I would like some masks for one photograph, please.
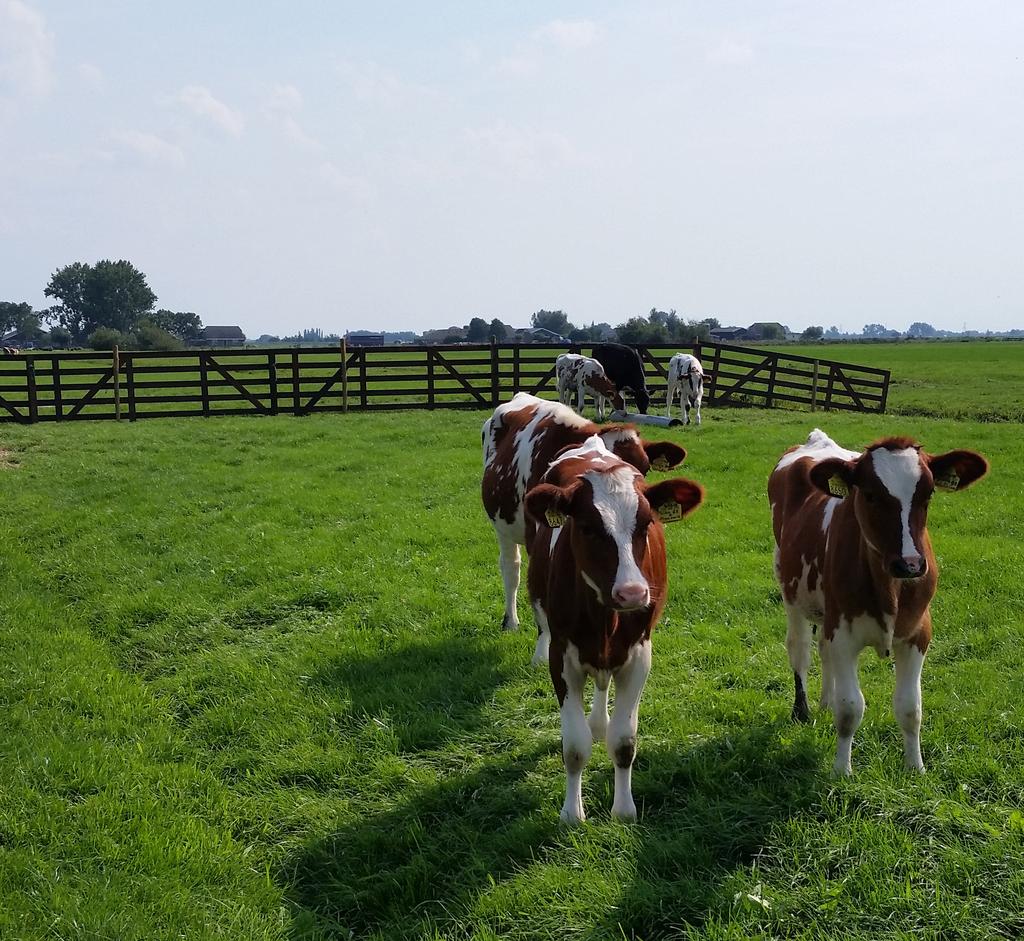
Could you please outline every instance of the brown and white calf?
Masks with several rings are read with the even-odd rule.
[[[558,356],[555,364],[556,385],[560,402],[570,405],[574,391],[577,399],[576,409],[581,415],[584,411],[586,395],[590,395],[594,398],[596,418],[599,422],[604,420],[606,401],[610,401],[614,409],[625,410],[625,400],[605,373],[603,365],[597,360],[577,354],[566,353]]]
[[[662,522],[681,519],[702,503],[703,489],[693,481],[677,477],[648,486],[638,469],[614,455],[596,435],[564,452],[551,465],[540,484],[526,494],[526,509],[535,526],[530,536],[528,588],[542,638],[549,638],[548,664],[561,715],[563,759],[567,776],[566,797],[560,816],[567,823],[583,822],[582,772],[590,756],[594,738],[604,739],[615,770],[612,816],[635,820],[636,810],[631,791],[631,769],[635,757],[639,700],[651,668],[651,635],[667,600],[667,567]],[[589,718],[584,714],[584,687],[589,676],[595,680],[594,700]],[[615,682],[615,704],[610,722],[607,710],[609,684]]]
[[[817,428],[804,445],[787,450],[771,474],[768,486],[776,545],[775,568],[788,618],[787,649],[795,683],[794,719],[808,721],[807,674],[810,663],[810,624],[820,625],[818,641],[822,673],[821,708],[831,708],[839,741],[833,770],[850,775],[852,738],[864,714],[864,699],[859,686],[857,660],[862,648],[872,646],[881,657],[893,656],[895,665],[894,713],[903,733],[905,764],[912,770],[924,771],[920,748],[922,664],[933,632],[929,607],[936,590],[938,572],[926,526],[929,503],[934,489],[964,490],[988,472],[987,460],[973,451],[957,450],[933,457],[908,438],[887,438],[871,445],[863,454],[843,449]]]
[[[512,400],[499,406],[483,426],[482,433],[484,471],[481,488],[483,504],[494,528],[499,545],[499,559],[504,585],[505,606],[503,628],[516,631],[519,626],[516,602],[520,578],[520,546],[526,544],[529,524],[524,511],[524,501],[527,491],[538,484],[559,452],[579,445],[596,433],[609,450],[645,476],[651,468],[666,470],[681,464],[687,451],[671,441],[649,442],[642,440],[634,426],[621,424],[601,426],[582,418],[567,406],[519,392]],[[546,660],[546,649],[539,638],[534,662]]]

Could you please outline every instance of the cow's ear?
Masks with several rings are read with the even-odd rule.
[[[652,509],[663,523],[667,523],[677,521],[688,515],[702,503],[704,498],[704,491],[700,484],[684,478],[675,478],[660,482],[645,489],[645,495]]]
[[[848,496],[854,484],[855,462],[844,460],[840,458],[831,458],[815,463],[810,470],[810,478],[812,483],[821,490],[830,495],[842,498]]]
[[[563,525],[571,509],[572,498],[579,485],[575,484],[567,489],[548,483],[542,483],[530,490],[525,496],[525,510],[540,525],[545,525],[551,528],[557,528]]]
[[[686,450],[681,446],[670,441],[652,442],[643,441],[642,446],[653,469],[662,472],[667,471],[683,463],[687,454]]]
[[[953,491],[964,490],[986,475],[989,469],[989,463],[981,454],[967,450],[954,450],[941,455],[927,457],[928,466],[933,476],[936,488]]]

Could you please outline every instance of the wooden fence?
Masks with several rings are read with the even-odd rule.
[[[555,396],[554,359],[566,346],[551,344],[353,347],[201,350],[173,352],[30,352],[0,362],[0,421],[19,422],[121,419],[252,414],[291,414],[401,408],[491,408],[521,390],[548,397]],[[697,344],[689,348],[705,366],[705,402],[712,405],[800,406],[870,412],[884,412],[890,376],[887,370],[741,346]],[[677,347],[640,347],[652,396],[652,410],[664,410],[667,363]],[[590,345],[572,346],[572,351],[590,352]]]

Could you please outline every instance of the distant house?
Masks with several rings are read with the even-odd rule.
[[[347,346],[358,346],[367,347],[384,345],[384,335],[380,333],[357,332],[346,334]]]
[[[24,349],[32,349],[35,345],[34,340],[36,335],[29,332],[17,329],[13,329],[0,336],[0,347],[4,347]]]
[[[244,345],[246,339],[245,334],[239,326],[205,326],[201,335],[201,344],[213,347],[231,347]]]
[[[549,342],[570,344],[570,340],[546,328],[534,328],[530,331],[535,342]]]
[[[710,337],[713,341],[726,342],[734,342],[738,340],[746,339],[748,332],[746,328],[734,326],[713,328],[709,331]]]

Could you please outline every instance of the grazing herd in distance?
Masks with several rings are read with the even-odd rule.
[[[593,358],[564,353],[557,360],[558,403],[521,392],[497,408],[483,425],[482,502],[497,536],[504,593],[503,629],[516,631],[522,545],[528,553],[527,589],[537,629],[533,665],[547,664],[560,712],[566,793],[560,817],[566,824],[584,821],[581,778],[595,739],[604,741],[614,768],[613,817],[630,820],[638,815],[631,791],[631,771],[636,752],[639,701],[652,664],[651,637],[667,600],[668,566],[663,525],[684,519],[704,502],[704,490],[698,482],[678,476],[651,485],[645,478],[650,470],[667,471],[682,465],[687,451],[672,441],[645,441],[634,424],[590,422],[567,405],[574,392],[581,413],[585,396],[593,396],[600,421],[607,401],[622,412],[622,391],[631,391],[643,415],[651,403],[639,356],[629,347],[607,344],[595,347]],[[807,681],[814,624],[822,670],[821,709],[831,710],[838,738],[834,772],[850,775],[852,740],[865,712],[857,674],[857,656],[868,645],[895,662],[894,713],[903,735],[906,768],[924,772],[920,746],[922,668],[932,631],[930,604],[937,586],[937,569],[927,530],[927,510],[934,489],[965,490],[988,472],[988,461],[978,453],[961,449],[933,457],[908,438],[884,437],[861,453],[843,449],[818,428],[803,443],[784,452],[769,475],[768,493],[776,547],[774,565],[788,622],[786,645],[795,685],[793,720],[808,722]],[[704,373],[695,357],[680,352],[669,361],[668,407],[678,394],[685,424],[692,409],[698,425]],[[588,716],[583,695],[589,678],[596,687]],[[609,719],[609,687],[615,683],[614,708]]]

